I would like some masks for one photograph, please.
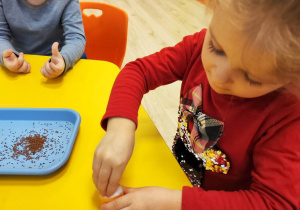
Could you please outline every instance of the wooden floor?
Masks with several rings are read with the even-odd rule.
[[[209,18],[205,11],[205,7],[197,0],[111,0],[93,0],[114,5],[123,9],[128,13],[129,21],[128,38],[126,55],[124,59],[123,66],[128,62],[153,53],[167,46],[172,46],[179,42],[185,36],[196,32],[207,26]],[[179,102],[179,98],[180,82],[176,82],[166,86],[160,87],[155,90],[150,92],[144,96],[142,103],[148,114],[156,126],[169,148],[171,148],[177,125],[177,113]]]

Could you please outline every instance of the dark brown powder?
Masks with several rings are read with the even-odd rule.
[[[25,155],[23,156],[27,157],[27,160],[33,159],[33,156],[31,155],[34,155],[42,150],[47,139],[47,137],[46,136],[42,136],[39,134],[35,134],[30,136],[24,137],[22,137],[20,141],[14,144],[13,149],[14,155],[13,153],[12,158],[16,159],[21,155]],[[39,157],[37,156],[36,158],[38,159]]]

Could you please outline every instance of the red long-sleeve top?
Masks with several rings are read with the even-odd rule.
[[[113,87],[105,115],[102,120],[101,125],[105,130],[108,117],[124,117],[132,120],[137,124],[138,111],[143,95],[159,86],[171,83],[178,80],[182,80],[181,96],[197,85],[201,84],[203,89],[203,113],[224,122],[224,130],[216,146],[222,150],[230,161],[231,168],[227,174],[217,173],[210,171],[205,171],[205,177],[201,187],[183,187],[182,209],[220,210],[224,209],[229,210],[253,209],[257,210],[270,209],[288,210],[289,209],[300,209],[300,103],[298,99],[286,91],[276,91],[260,97],[250,99],[218,94],[210,87],[202,64],[201,55],[206,29],[191,36],[185,37],[182,41],[173,47],[167,47],[156,53],[129,63],[124,67],[118,76]]]

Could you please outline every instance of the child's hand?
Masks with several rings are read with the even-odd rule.
[[[9,49],[4,51],[3,52],[3,61],[6,68],[10,71],[17,73],[29,73],[31,69],[31,67],[29,63],[24,59],[24,54],[21,52],[19,55],[19,57],[16,56],[11,49]]]
[[[127,188],[123,187],[125,195],[113,201],[103,205],[101,205],[101,210],[122,210],[120,209],[133,210],[147,209],[156,210],[170,210],[168,209],[176,210],[181,210],[182,190],[173,190],[165,188],[159,187],[154,187],[132,188]]]
[[[115,191],[119,185],[119,182],[127,164],[132,154],[134,146],[135,136],[135,132],[136,126],[134,122],[128,119],[116,117],[117,118],[110,118],[108,122],[107,128],[107,132],[98,145],[94,154],[93,167],[93,180],[96,187],[99,192],[102,196],[106,196],[110,197]]]
[[[50,64],[49,61],[46,61],[45,65],[41,68],[41,74],[45,77],[51,79],[51,78],[55,78],[61,75],[63,72],[65,68],[65,63],[63,58],[59,52],[58,45],[59,45],[58,42],[54,42],[52,46],[52,55]]]

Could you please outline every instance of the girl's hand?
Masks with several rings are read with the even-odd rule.
[[[132,154],[134,146],[135,136],[135,132],[136,126],[134,122],[130,120],[125,118],[116,117],[109,119],[107,127],[107,131],[105,135],[100,142],[97,147],[94,154],[93,167],[93,180],[96,187],[99,192],[102,196],[106,196],[110,197],[115,191],[119,185],[119,182],[127,164]]]
[[[16,56],[11,49],[9,49],[4,51],[3,52],[3,61],[5,66],[9,71],[17,73],[29,73],[31,69],[31,67],[29,63],[24,59],[24,54],[21,52],[19,55],[19,57]]]
[[[65,68],[65,63],[63,58],[59,52],[58,45],[59,45],[58,42],[54,42],[52,46],[52,55],[50,64],[49,61],[46,61],[44,66],[41,69],[41,74],[45,77],[49,79],[58,77],[59,76],[62,74]]]
[[[132,188],[127,188],[123,187],[125,195],[107,204],[101,205],[101,210],[132,210],[150,209],[153,210],[180,210],[181,208],[182,190],[173,190],[165,188],[159,187],[154,187]]]

